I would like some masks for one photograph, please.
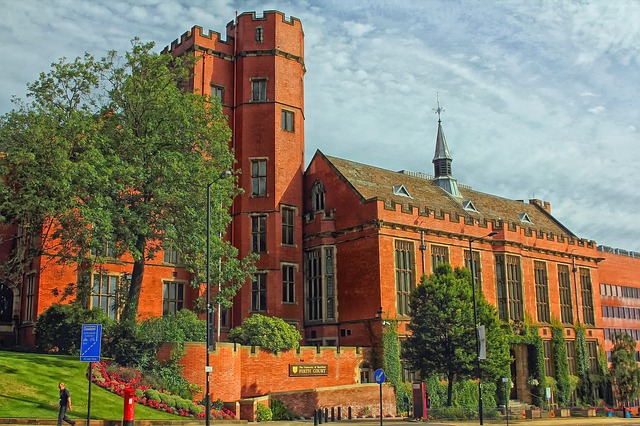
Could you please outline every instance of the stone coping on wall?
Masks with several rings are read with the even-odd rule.
[[[333,386],[313,388],[297,390],[288,391],[274,392],[268,393],[272,396],[277,395],[284,395],[301,393],[306,392],[318,392],[344,389],[356,387],[377,387],[381,385],[374,383],[357,383],[355,384],[349,384]],[[393,386],[389,383],[384,383],[383,386]]]

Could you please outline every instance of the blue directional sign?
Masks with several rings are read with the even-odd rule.
[[[80,361],[85,362],[96,362],[100,361],[101,344],[102,324],[83,324],[82,327],[81,346],[80,353]]]
[[[386,377],[385,373],[383,369],[377,369],[374,373],[374,378],[375,382],[379,384],[383,384],[385,382],[386,378]]]

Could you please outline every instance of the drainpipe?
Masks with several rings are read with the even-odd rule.
[[[576,303],[576,308],[578,323],[581,323],[580,308],[580,303],[578,286],[577,275],[577,269],[574,255],[572,255],[572,270],[573,274],[574,284]]]
[[[421,251],[422,270],[423,274],[422,273],[423,277],[426,273],[425,253],[426,247],[424,239],[424,231],[421,231],[421,243],[419,247]]]

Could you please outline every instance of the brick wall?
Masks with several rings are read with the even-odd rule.
[[[340,407],[343,419],[347,417],[348,410],[350,406],[353,417],[370,413],[374,416],[379,414],[380,406],[380,386],[376,384],[358,384],[305,390],[301,391],[271,393],[271,398],[283,401],[287,407],[296,413],[308,417],[312,416],[315,408],[328,408],[330,413],[332,406],[337,416],[337,408]],[[395,394],[393,387],[385,384],[382,388],[383,392],[383,415],[396,415]]]
[[[352,406],[355,414],[368,407],[377,407],[379,395],[378,385],[364,385],[359,383],[359,369],[364,357],[360,348],[344,347],[339,351],[335,348],[302,347],[298,350],[286,351],[276,354],[261,349],[227,343],[218,343],[215,349],[209,353],[213,371],[210,376],[211,401],[220,399],[226,403],[240,402],[240,413],[242,418],[249,420],[255,410],[253,399],[275,393],[298,414],[310,415],[316,407]],[[184,356],[179,362],[184,366],[183,375],[189,382],[199,385],[204,391],[206,384],[205,369],[206,359],[205,344],[198,342],[184,344]],[[328,375],[322,376],[289,377],[289,364],[326,364]],[[385,414],[395,414],[395,397],[391,388],[384,387],[383,392]],[[176,344],[168,343],[161,348],[158,357],[161,361],[168,359],[172,350],[176,348]]]

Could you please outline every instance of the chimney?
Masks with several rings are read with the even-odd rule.
[[[549,202],[547,201],[543,201],[539,199],[530,199],[529,202],[529,204],[533,205],[537,205],[543,208],[547,213],[551,213],[550,211],[551,207]]]

